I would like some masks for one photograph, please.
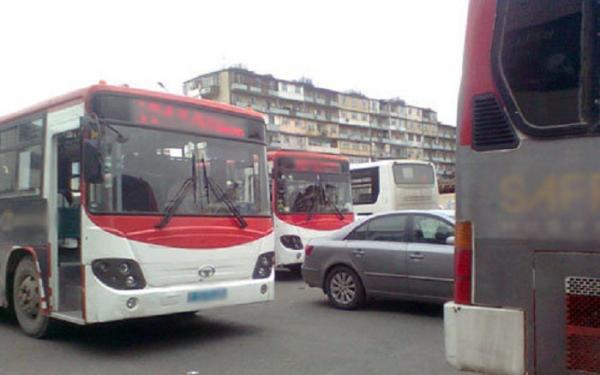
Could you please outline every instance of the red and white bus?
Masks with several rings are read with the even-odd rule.
[[[272,179],[272,197],[276,262],[277,266],[284,266],[298,271],[304,259],[304,247],[310,239],[322,236],[331,231],[340,229],[354,221],[348,159],[342,156],[322,153],[287,150],[269,151],[268,156]]]
[[[23,330],[33,337],[45,336],[53,319],[85,324],[157,315],[191,312],[211,307],[268,301],[273,299],[273,253],[272,219],[270,214],[264,122],[258,113],[208,101],[142,90],[98,84],[43,103],[0,120],[0,306],[13,308]]]
[[[457,220],[455,246],[455,300],[445,306],[445,337],[447,358],[457,368],[492,374],[599,374],[600,367],[600,168],[596,159],[600,151],[600,78],[600,2],[585,0],[471,0],[469,11],[459,111],[459,140],[457,160]]]

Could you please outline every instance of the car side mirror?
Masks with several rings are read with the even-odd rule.
[[[100,153],[94,141],[86,140],[83,145],[83,154],[84,176],[85,182],[92,183],[100,183],[103,181],[102,170],[102,166]]]
[[[453,236],[451,236],[446,239],[446,244],[450,245],[454,245],[455,243],[455,237]]]

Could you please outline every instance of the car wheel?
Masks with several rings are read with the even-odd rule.
[[[326,293],[332,305],[337,308],[347,310],[354,310],[364,305],[366,300],[364,288],[360,279],[356,273],[348,267],[342,266],[337,266],[329,272],[326,282]]]
[[[14,311],[18,322],[22,330],[28,335],[37,338],[42,338],[48,336],[50,329],[50,319],[42,310],[39,276],[34,261],[28,256],[21,259],[15,271],[13,282],[13,301]]]

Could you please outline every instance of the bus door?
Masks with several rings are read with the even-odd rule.
[[[80,189],[80,161],[81,147],[79,131],[70,131],[59,135],[55,137],[57,143],[56,174],[57,194],[56,201],[57,219],[55,223],[57,236],[57,252],[59,292],[58,311],[63,312],[81,311],[81,212]]]

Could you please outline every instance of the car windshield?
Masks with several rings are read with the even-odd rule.
[[[216,196],[209,184],[216,185],[242,215],[269,215],[267,188],[262,182],[266,180],[266,166],[264,146],[257,144],[137,127],[112,125],[122,136],[110,131],[100,140],[91,140],[100,151],[103,168],[103,182],[89,184],[88,204],[91,211],[101,213],[163,213],[181,195],[182,201],[177,206],[175,215],[232,215],[220,194]],[[116,142],[118,136],[122,142]]]
[[[277,181],[277,210],[281,213],[336,213],[336,209],[343,213],[347,213],[351,212],[352,204],[351,197],[350,179],[348,174],[322,173],[291,171],[284,171],[279,174]]]

